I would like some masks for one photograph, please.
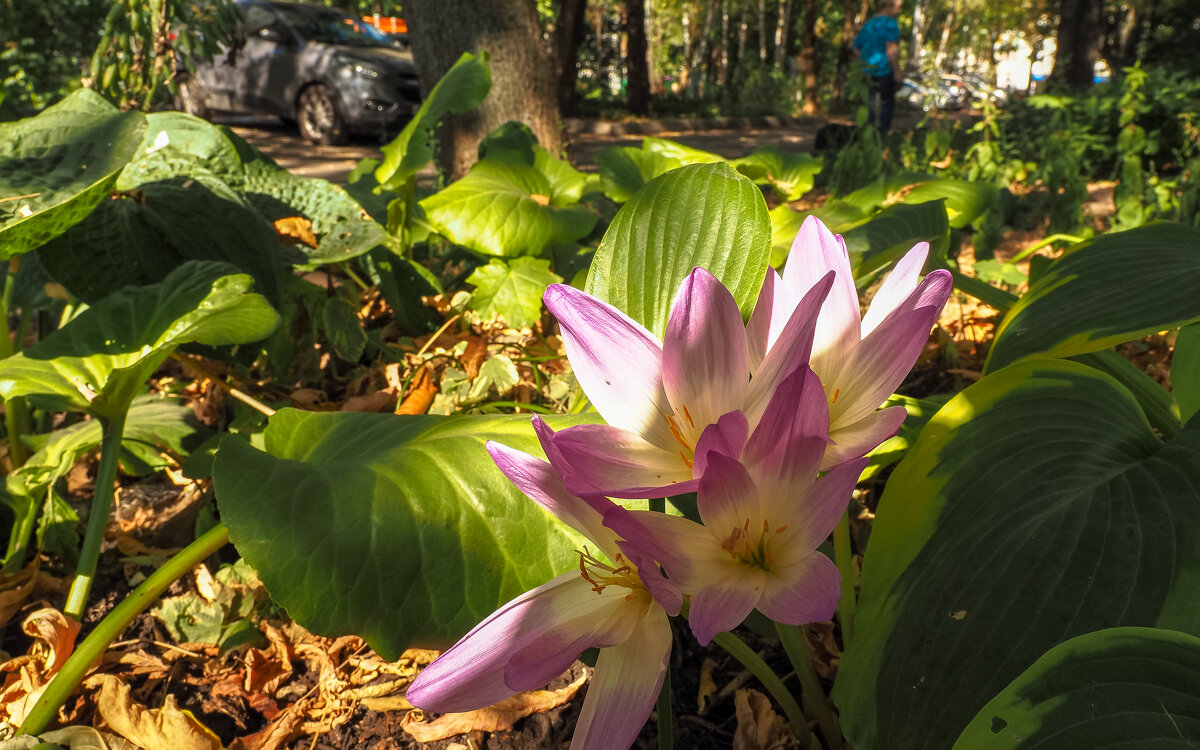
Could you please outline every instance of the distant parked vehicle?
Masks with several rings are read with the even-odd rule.
[[[335,9],[296,3],[261,0],[238,0],[244,16],[245,44],[231,63],[223,56],[189,70],[185,60],[178,81],[177,107],[204,118],[213,112],[278,116],[295,123],[304,139],[330,145],[345,142],[351,132],[375,132],[382,135],[397,128],[421,106],[419,79],[412,55],[371,25]]]
[[[968,104],[980,105],[986,101],[990,101],[997,106],[1004,106],[1008,100],[1007,92],[987,82],[982,76],[975,74],[964,74],[960,76],[952,75],[942,75],[943,79],[960,85],[965,88]]]
[[[932,109],[945,110],[956,110],[964,108],[967,103],[966,90],[944,82],[940,79],[931,79],[927,77],[905,78],[897,94],[897,98],[925,111]]]

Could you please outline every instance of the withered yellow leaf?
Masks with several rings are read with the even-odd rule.
[[[486,708],[470,712],[446,714],[431,722],[411,721],[413,714],[408,714],[401,723],[402,729],[420,742],[431,742],[475,731],[497,732],[511,730],[515,722],[531,714],[552,709],[562,705],[571,699],[586,680],[586,675],[582,675],[568,686],[554,691],[543,690],[520,693]]]

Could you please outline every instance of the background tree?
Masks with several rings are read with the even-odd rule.
[[[552,54],[543,41],[534,0],[506,0],[502,2],[479,2],[475,0],[410,0],[404,4],[409,34],[423,89],[427,92],[464,52],[489,51],[492,74],[492,89],[479,109],[467,114],[448,116],[439,130],[439,165],[452,179],[462,176],[476,160],[478,144],[488,132],[510,120],[521,121],[531,128],[541,144],[555,154],[563,149],[561,116],[559,110]]]

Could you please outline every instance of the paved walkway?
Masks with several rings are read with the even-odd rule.
[[[615,122],[592,120],[568,120],[565,126],[570,158],[577,168],[586,171],[595,171],[594,158],[599,151],[612,146],[639,146],[644,136],[664,137],[730,158],[742,157],[762,145],[773,145],[785,151],[811,151],[816,133],[824,121],[813,118],[744,118],[671,119]],[[227,118],[216,121],[228,125],[240,136],[270,156],[283,167],[298,175],[324,178],[341,183],[361,159],[380,157],[379,143],[372,139],[359,138],[344,146],[320,146],[303,141],[292,127],[273,119]],[[419,173],[419,178],[431,178],[436,174],[431,164]]]

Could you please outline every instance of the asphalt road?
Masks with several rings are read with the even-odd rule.
[[[301,139],[293,127],[272,119],[251,120],[241,118],[216,121],[228,125],[240,136],[273,158],[281,166],[298,175],[322,178],[341,183],[361,159],[379,157],[381,144],[375,139],[359,138],[344,146],[324,146],[311,144]],[[745,156],[761,145],[773,145],[785,151],[806,151],[811,150],[819,124],[811,124],[803,126],[739,130],[684,131],[655,133],[656,137],[667,138],[730,158]],[[576,168],[593,172],[595,154],[611,146],[640,146],[643,136],[616,136],[582,133],[569,135],[569,155]],[[436,174],[431,164],[418,177],[431,178]]]

